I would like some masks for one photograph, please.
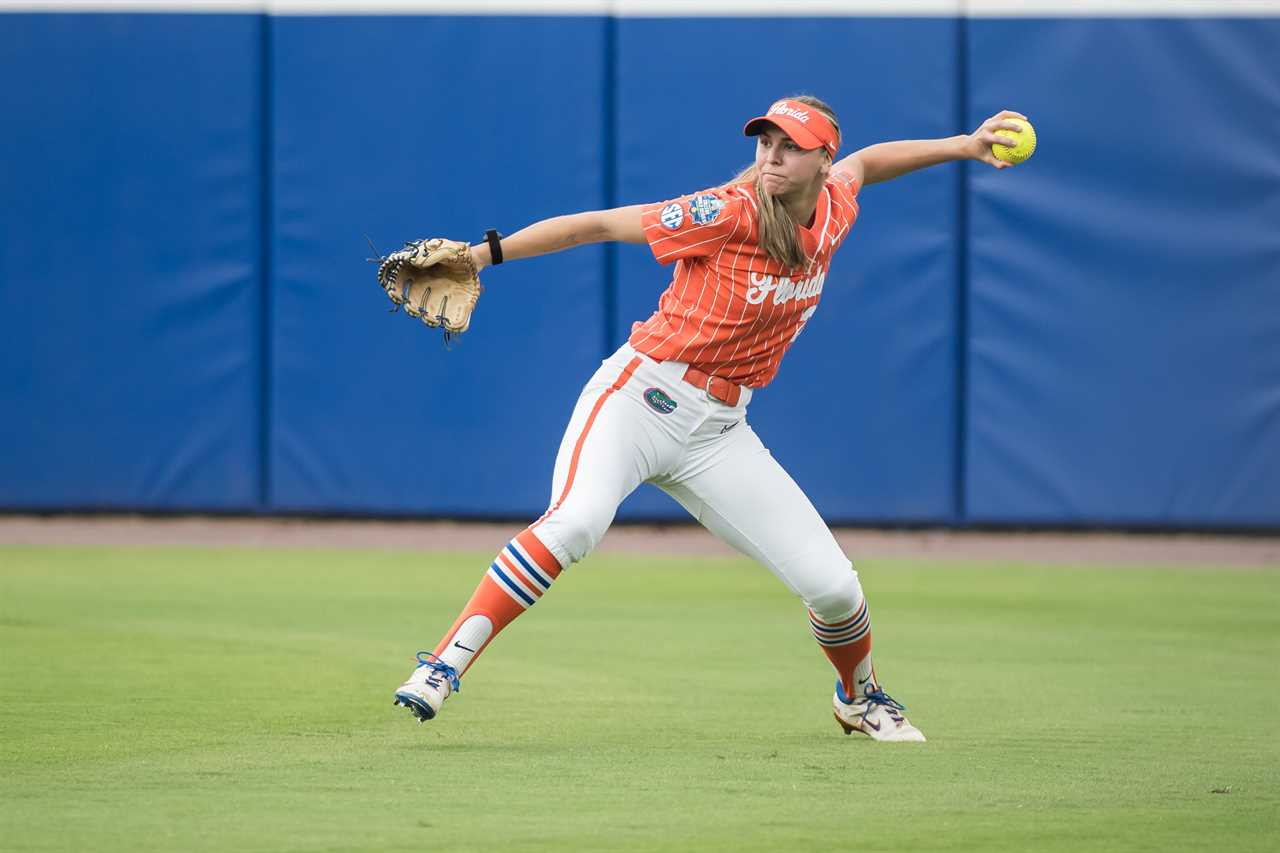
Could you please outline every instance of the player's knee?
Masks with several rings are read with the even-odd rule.
[[[823,621],[837,621],[851,614],[862,604],[863,594],[856,570],[845,560],[843,565],[827,573],[824,581],[803,594],[806,605]]]
[[[613,519],[614,513],[612,507],[606,511],[597,504],[594,508],[585,502],[571,507],[567,505],[555,509],[538,528],[539,535],[551,539],[558,547],[549,546],[561,558],[567,558],[569,562],[578,562],[587,556],[603,537]]]

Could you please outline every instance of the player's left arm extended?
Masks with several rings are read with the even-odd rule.
[[[527,258],[565,250],[579,245],[612,241],[634,243],[646,243],[641,217],[643,205],[633,205],[608,210],[590,211],[549,218],[532,224],[502,239],[501,246],[504,260]],[[478,271],[492,264],[490,250],[486,243],[478,243],[471,247],[473,261]]]
[[[917,170],[957,160],[979,160],[1001,169],[1011,165],[995,158],[991,150],[993,144],[1012,145],[1017,141],[998,133],[1002,130],[1018,130],[1019,126],[1005,120],[1013,117],[1026,118],[1019,113],[1005,110],[988,119],[971,134],[938,139],[889,141],[865,147],[838,161],[833,168],[852,174],[860,186],[884,182]]]

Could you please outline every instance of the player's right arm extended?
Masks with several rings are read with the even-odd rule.
[[[539,256],[586,244],[612,241],[634,243],[647,243],[641,222],[641,204],[600,211],[592,211],[549,218],[530,225],[501,239],[503,261]],[[491,264],[490,249],[486,243],[478,243],[470,248],[478,270]]]

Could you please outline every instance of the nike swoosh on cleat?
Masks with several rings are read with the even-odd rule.
[[[475,649],[467,647],[456,641],[452,644],[456,647],[465,651],[474,653]]]
[[[879,732],[881,728],[881,724],[871,722],[870,720],[865,719],[861,722],[865,725],[870,727],[877,732]]]

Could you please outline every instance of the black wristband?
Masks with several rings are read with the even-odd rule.
[[[491,265],[497,266],[503,262],[503,255],[500,241],[502,236],[496,229],[487,229],[485,233],[485,239],[490,250],[491,258]]]

